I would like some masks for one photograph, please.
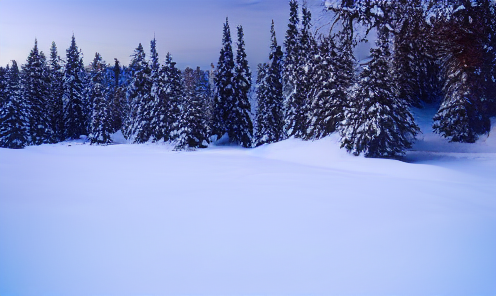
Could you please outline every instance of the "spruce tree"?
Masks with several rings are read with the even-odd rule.
[[[344,107],[347,99],[346,97],[348,92],[347,87],[339,84],[338,69],[338,63],[343,61],[338,61],[339,51],[335,43],[334,36],[324,37],[320,45],[314,68],[312,72],[314,90],[309,92],[311,94],[309,102],[311,104],[309,116],[307,139],[319,139],[329,135],[335,131],[338,127],[343,118]]]
[[[22,90],[24,99],[29,107],[28,113],[29,123],[29,142],[34,145],[38,145],[50,142],[54,142],[52,131],[50,129],[49,115],[47,106],[49,93],[49,82],[48,69],[46,65],[46,59],[42,52],[39,52],[37,44],[37,40],[35,40],[35,44],[28,57],[25,65],[23,65],[22,80]]]
[[[91,71],[90,75],[91,79],[91,88],[90,93],[92,105],[92,110],[89,139],[91,144],[95,144],[106,145],[111,143],[112,123],[112,119],[110,107],[110,99],[112,98],[111,91],[111,86],[106,78],[107,71],[107,67],[100,54],[96,53],[93,61],[91,65]]]
[[[48,108],[48,112],[50,129],[53,133],[53,141],[58,142],[64,140],[64,105],[63,101],[64,87],[63,89],[64,74],[62,68],[62,60],[58,54],[55,42],[52,42],[50,53],[50,59],[48,63],[49,69],[49,96],[47,104]]]
[[[249,98],[249,94],[251,87],[251,73],[249,67],[245,50],[244,35],[242,26],[237,26],[237,48],[236,63],[234,71],[235,73],[233,84],[233,90],[232,107],[227,115],[228,121],[227,127],[229,138],[231,142],[240,144],[244,147],[251,147],[253,134],[253,126],[250,115],[251,109]]]
[[[6,102],[8,95],[7,91],[8,89],[8,81],[7,77],[8,73],[6,68],[0,67],[0,107],[1,109],[5,101]]]
[[[127,89],[127,100],[130,105],[130,114],[128,114],[127,127],[125,135],[132,143],[143,143],[149,140],[152,132],[151,127],[151,116],[150,101],[152,100],[151,93],[151,89],[150,76],[151,70],[148,63],[145,58],[145,54],[141,42],[136,49],[131,62],[130,66],[132,73],[131,81]]]
[[[16,61],[12,61],[12,67],[7,67],[5,76],[6,82],[6,93],[7,95],[3,104],[0,108],[0,147],[6,148],[19,149],[25,147],[28,143],[29,131],[28,106],[26,101],[23,97],[21,91],[21,80],[18,67]]]
[[[406,102],[397,97],[389,61],[391,57],[387,36],[384,32],[380,30],[376,48],[371,50],[371,60],[360,75],[358,87],[350,104],[345,111],[344,127],[340,146],[346,148],[348,152],[358,155],[362,153],[367,157],[396,157],[404,155],[405,149],[410,148],[413,141],[419,130],[414,121]]]
[[[434,117],[433,130],[453,142],[463,142],[472,143],[476,141],[480,135],[489,132],[490,128],[489,112],[486,103],[492,96],[490,84],[490,68],[486,66],[492,54],[488,51],[490,31],[489,27],[494,20],[489,19],[490,15],[480,3],[476,3],[466,0],[455,1],[454,11],[447,9],[449,15],[445,17],[438,25],[437,35],[441,37],[438,49],[443,59],[443,69],[445,78],[444,85],[444,99],[437,113]]]
[[[159,111],[155,117],[161,118],[159,124],[155,126],[157,131],[156,134],[156,140],[164,139],[164,141],[176,141],[180,135],[181,123],[181,118],[183,110],[183,88],[181,71],[176,68],[176,64],[172,59],[172,55],[168,52],[166,59],[164,70],[165,82],[165,98],[160,106]]]
[[[289,1],[290,9],[290,16],[284,44],[285,48],[284,67],[283,78],[284,84],[285,106],[285,131],[288,136],[294,136],[303,129],[301,124],[304,117],[302,113],[303,102],[299,86],[298,84],[300,80],[301,70],[299,34],[298,27],[299,22],[298,11],[298,2],[294,0]]]
[[[206,148],[209,142],[208,125],[207,126],[208,120],[205,113],[205,105],[208,99],[205,84],[207,82],[205,73],[199,68],[195,71],[189,67],[184,70],[183,77],[184,100],[183,104],[184,108],[182,116],[180,134],[178,139],[176,149],[199,148]]]
[[[223,29],[222,47],[220,54],[217,69],[217,73],[215,77],[215,92],[212,123],[212,135],[216,136],[219,139],[228,132],[228,128],[233,125],[229,121],[229,113],[233,108],[234,84],[234,66],[235,68],[232,46],[232,42],[228,20],[227,17]]]
[[[84,91],[84,86],[85,72],[82,59],[76,43],[74,35],[73,34],[70,47],[66,50],[66,61],[64,75],[63,87],[64,91],[63,95],[64,107],[64,116],[65,138],[75,139],[79,139],[81,135],[87,135],[87,114],[86,112],[88,107],[85,106]]]
[[[150,61],[151,69],[151,93],[153,106],[152,107],[152,119],[151,117],[152,137],[153,141],[168,140],[168,126],[167,122],[168,118],[166,84],[165,67],[160,65],[155,43],[155,39],[152,40]]]
[[[112,120],[112,132],[114,133],[121,129],[123,124],[123,119],[125,115],[124,108],[126,99],[125,94],[125,86],[123,82],[123,77],[125,76],[121,67],[119,60],[115,58],[114,61],[114,65],[112,69],[113,75],[114,80],[112,84],[113,89],[111,90],[112,98],[110,103],[110,107]]]
[[[280,46],[278,46],[274,27],[274,23],[272,20],[271,33],[271,42],[269,58],[271,64],[259,64],[258,68],[257,83],[257,100],[258,104],[257,113],[257,123],[255,137],[255,145],[258,146],[267,143],[271,143],[281,141],[285,136],[284,131],[283,96],[282,73],[283,68],[282,64],[283,54]]]

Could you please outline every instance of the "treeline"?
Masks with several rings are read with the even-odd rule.
[[[19,69],[15,61],[0,70],[0,147],[16,148],[79,138],[86,134],[92,144],[111,144],[110,135],[120,130],[131,143],[170,141],[179,149],[205,147],[220,139],[247,147],[276,142],[291,137],[307,140],[319,139],[335,132],[340,132],[342,147],[354,154],[372,157],[395,157],[403,155],[412,144],[419,131],[409,108],[434,103],[441,105],[433,120],[433,130],[454,142],[474,142],[490,129],[489,117],[496,115],[496,6],[491,0],[469,1],[393,1],[379,0],[357,1],[325,1],[326,9],[332,11],[331,32],[317,35],[312,25],[312,15],[304,2],[301,9],[297,0],[291,0],[289,22],[283,46],[278,44],[272,22],[268,63],[258,64],[255,84],[248,66],[242,26],[237,27],[236,52],[234,48],[228,21],[224,24],[222,46],[216,70],[205,71],[190,68],[180,71],[169,53],[161,65],[156,49],[156,39],[152,40],[148,59],[141,44],[135,49],[130,65],[124,68],[117,59],[111,67],[97,52],[91,66],[85,67],[74,37],[63,61],[58,55],[56,45],[52,43],[49,60],[39,51],[36,43],[25,64]],[[359,65],[353,54],[354,47],[363,39],[356,27],[377,31],[376,44],[366,62]],[[256,102],[256,113],[251,113],[252,93]]]

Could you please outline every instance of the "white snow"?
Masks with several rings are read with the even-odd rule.
[[[429,132],[430,112],[417,112],[424,134],[404,161],[352,157],[340,148],[336,134],[314,143],[292,139],[254,149],[216,146],[192,152],[177,152],[168,144],[90,146],[82,140],[16,150],[0,149],[0,295],[260,295],[496,295],[496,135],[485,136],[475,144],[452,144]]]

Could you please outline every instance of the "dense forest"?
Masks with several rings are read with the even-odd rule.
[[[170,53],[161,64],[153,38],[148,56],[140,43],[134,51],[130,64],[124,67],[117,59],[110,65],[97,52],[91,64],[85,66],[74,36],[63,60],[59,55],[57,47],[53,42],[48,57],[38,49],[36,41],[25,63],[19,67],[15,60],[0,69],[0,147],[19,148],[80,138],[84,134],[91,144],[106,145],[112,143],[111,135],[120,131],[130,143],[171,142],[178,149],[204,148],[213,142],[231,143],[249,147],[272,143],[291,137],[314,140],[336,133],[341,134],[341,146],[351,153],[371,157],[401,157],[411,146],[420,131],[411,113],[411,107],[421,108],[428,103],[440,106],[433,120],[433,130],[453,142],[473,143],[490,129],[490,118],[496,114],[496,2],[489,0],[397,1],[375,0],[360,1],[346,0],[326,0],[324,5],[331,29],[324,34],[313,28],[312,15],[306,4],[291,0],[289,20],[283,44],[278,43],[273,22],[266,63],[259,64],[252,76],[245,50],[243,27],[237,26],[234,50],[228,18],[224,23],[222,43],[217,66],[207,71],[197,68],[178,69]],[[368,59],[360,62],[355,59],[354,48],[373,33],[375,44]]]

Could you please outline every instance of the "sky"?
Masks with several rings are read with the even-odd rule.
[[[228,16],[233,40],[236,41],[236,26],[242,25],[244,30],[247,56],[253,73],[257,64],[268,60],[271,19],[275,22],[278,43],[282,46],[289,16],[288,0],[42,0],[0,0],[0,65],[5,66],[11,60],[15,60],[20,64],[24,64],[37,38],[39,48],[48,55],[52,41],[55,41],[60,56],[65,59],[65,51],[69,47],[72,34],[75,35],[77,46],[83,51],[85,65],[90,64],[96,52],[99,52],[107,63],[113,63],[114,58],[119,59],[124,66],[128,64],[135,48],[141,43],[148,55],[150,42],[155,36],[160,59],[163,64],[166,53],[170,52],[180,68],[199,66],[203,69],[209,69],[211,63],[217,64],[222,38],[223,23]],[[327,22],[332,17],[323,11],[323,0],[307,0],[316,23]]]

